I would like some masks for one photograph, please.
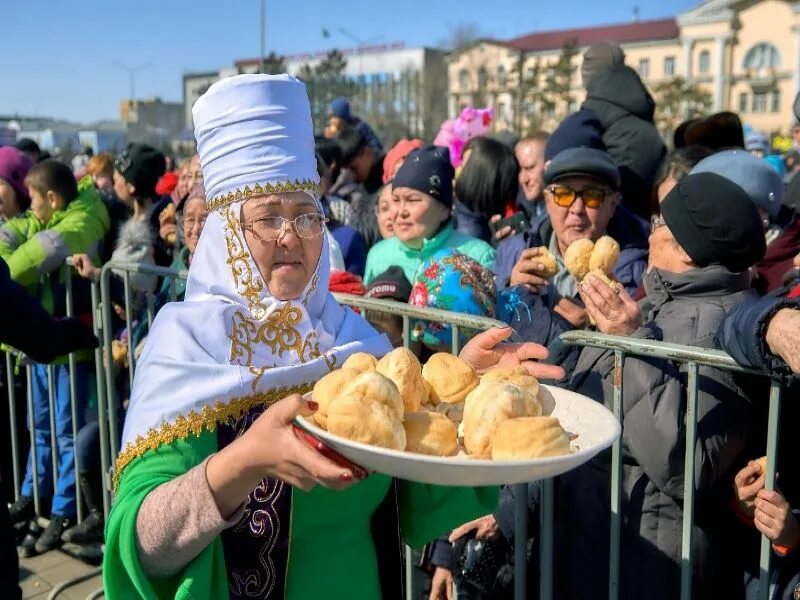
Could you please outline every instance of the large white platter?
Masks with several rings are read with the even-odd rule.
[[[521,483],[554,477],[578,467],[612,444],[620,436],[621,428],[613,414],[604,406],[588,397],[558,388],[542,385],[539,394],[545,414],[557,417],[564,428],[574,436],[571,454],[557,457],[526,460],[513,460],[495,461],[462,457],[434,457],[413,453],[392,450],[351,441],[329,433],[307,419],[297,416],[296,423],[344,457],[369,471],[382,473],[407,480],[440,485],[475,486]]]

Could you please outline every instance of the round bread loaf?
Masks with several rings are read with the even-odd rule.
[[[342,368],[354,369],[360,373],[366,372],[375,371],[378,360],[373,356],[366,353],[359,352],[353,354],[343,363]]]
[[[341,393],[329,402],[327,420],[328,431],[354,441],[397,450],[404,450],[406,445],[406,434],[402,423],[403,415],[403,403],[396,386],[391,380],[375,372],[368,372],[357,376]]]
[[[413,412],[419,410],[420,406],[428,401],[428,389],[423,380],[421,371],[422,367],[416,356],[409,350],[405,348],[397,348],[386,355],[377,362],[376,372],[392,380],[397,387],[403,400],[406,412]]]
[[[583,279],[590,270],[590,261],[594,244],[589,238],[582,238],[570,244],[564,254],[564,262],[567,269],[579,283]]]
[[[433,456],[454,456],[458,450],[456,425],[446,416],[437,412],[418,411],[405,414],[403,425],[406,433],[406,451]]]
[[[551,253],[547,247],[543,246],[539,248],[539,254],[530,260],[540,263],[545,269],[537,274],[546,279],[551,278],[558,273],[559,269],[555,256]]]
[[[491,369],[481,377],[481,384],[486,384],[498,382],[512,383],[521,387],[527,390],[535,397],[537,397],[540,385],[537,378],[529,374],[525,368],[521,366],[503,367]]]
[[[435,353],[422,368],[422,376],[429,386],[429,402],[436,405],[443,401],[452,404],[462,403],[466,397],[478,384],[480,380],[474,369],[455,355],[447,353]]]
[[[570,453],[570,439],[556,418],[538,416],[536,417],[519,417],[505,420],[498,424],[494,438],[491,455],[493,460],[516,459],[531,459],[564,455]]]
[[[355,380],[358,376],[359,372],[352,369],[343,368],[331,372],[319,380],[315,385],[312,391],[312,400],[318,404],[318,408],[313,415],[313,420],[324,429],[327,429],[327,421],[329,402],[341,394],[344,388]]]
[[[590,271],[598,270],[610,276],[612,274],[620,255],[620,246],[614,239],[609,236],[601,236],[595,243],[590,257],[589,266]]]
[[[498,424],[507,419],[518,417],[541,415],[542,409],[536,398],[528,391],[514,384],[498,382],[480,385],[466,397],[463,424],[465,446],[469,454],[478,458],[491,458],[492,444]]]

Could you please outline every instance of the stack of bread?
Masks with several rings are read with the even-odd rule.
[[[556,418],[542,415],[542,406],[538,399],[539,382],[522,367],[496,368],[480,376],[467,364],[456,356],[445,353],[434,354],[423,367],[415,355],[405,348],[398,348],[379,360],[365,354],[353,354],[340,369],[325,376],[313,387],[312,398],[319,406],[313,418],[319,426],[332,433],[357,442],[432,456],[454,456],[460,454],[479,459],[528,459],[569,454],[570,439]]]

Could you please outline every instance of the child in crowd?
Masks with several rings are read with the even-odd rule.
[[[364,297],[368,298],[386,300],[392,300],[403,303],[407,303],[411,292],[411,285],[401,268],[394,266],[374,278],[368,287]],[[386,334],[394,348],[403,347],[403,320],[401,316],[367,311],[365,316],[377,331]]]
[[[61,270],[66,258],[74,253],[96,252],[98,245],[109,228],[109,215],[101,198],[88,177],[77,185],[69,166],[50,158],[32,167],[28,173],[25,182],[31,201],[30,209],[25,214],[6,223],[0,230],[0,256],[8,265],[11,277],[26,288],[52,315],[61,316],[65,297]],[[51,431],[47,365],[34,365],[32,377],[32,394],[35,447],[31,449],[20,498],[11,508],[11,521],[17,525],[34,517],[32,460],[37,460],[37,486],[44,505],[50,505],[51,523],[38,539],[30,534],[23,542],[21,553],[27,555],[52,549],[60,545],[62,532],[72,525],[76,516],[73,425],[70,397],[70,379],[66,357],[56,361],[52,368],[52,384],[54,388],[55,432]],[[73,383],[79,404],[77,408],[78,428],[82,425],[89,384],[91,380],[91,351],[77,356],[78,362]],[[57,482],[52,480],[51,434],[57,437]]]
[[[765,459],[752,460],[738,472],[734,480],[735,509],[742,522],[767,537],[772,543],[773,554],[772,567],[770,575],[771,598],[783,600],[794,600],[800,597],[800,541],[800,511],[794,510],[778,487],[773,490],[765,490],[766,466]],[[754,600],[759,597],[759,578],[757,569],[753,574],[746,571],[745,578],[746,592],[748,600]],[[755,541],[755,531],[751,531],[752,540]]]

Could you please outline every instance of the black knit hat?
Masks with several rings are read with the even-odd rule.
[[[155,196],[155,188],[158,181],[164,174],[166,170],[166,160],[163,154],[151,146],[144,144],[133,143],[117,157],[113,167],[124,177],[126,181],[135,187],[135,195],[141,198],[149,198]]]
[[[398,266],[392,266],[381,274],[376,276],[370,284],[365,293],[366,298],[395,300],[401,302],[407,302],[411,294],[412,288],[411,284],[405,276],[404,271]]]
[[[676,240],[699,267],[719,264],[734,272],[743,272],[763,257],[766,250],[766,240],[762,220],[753,202],[743,189],[725,177],[712,173],[694,173],[686,176],[671,190],[660,205],[663,218]]]
[[[393,179],[393,189],[407,187],[429,195],[447,207],[452,207],[454,170],[450,161],[449,150],[446,148],[432,145],[428,145],[412,151],[408,156]]]

